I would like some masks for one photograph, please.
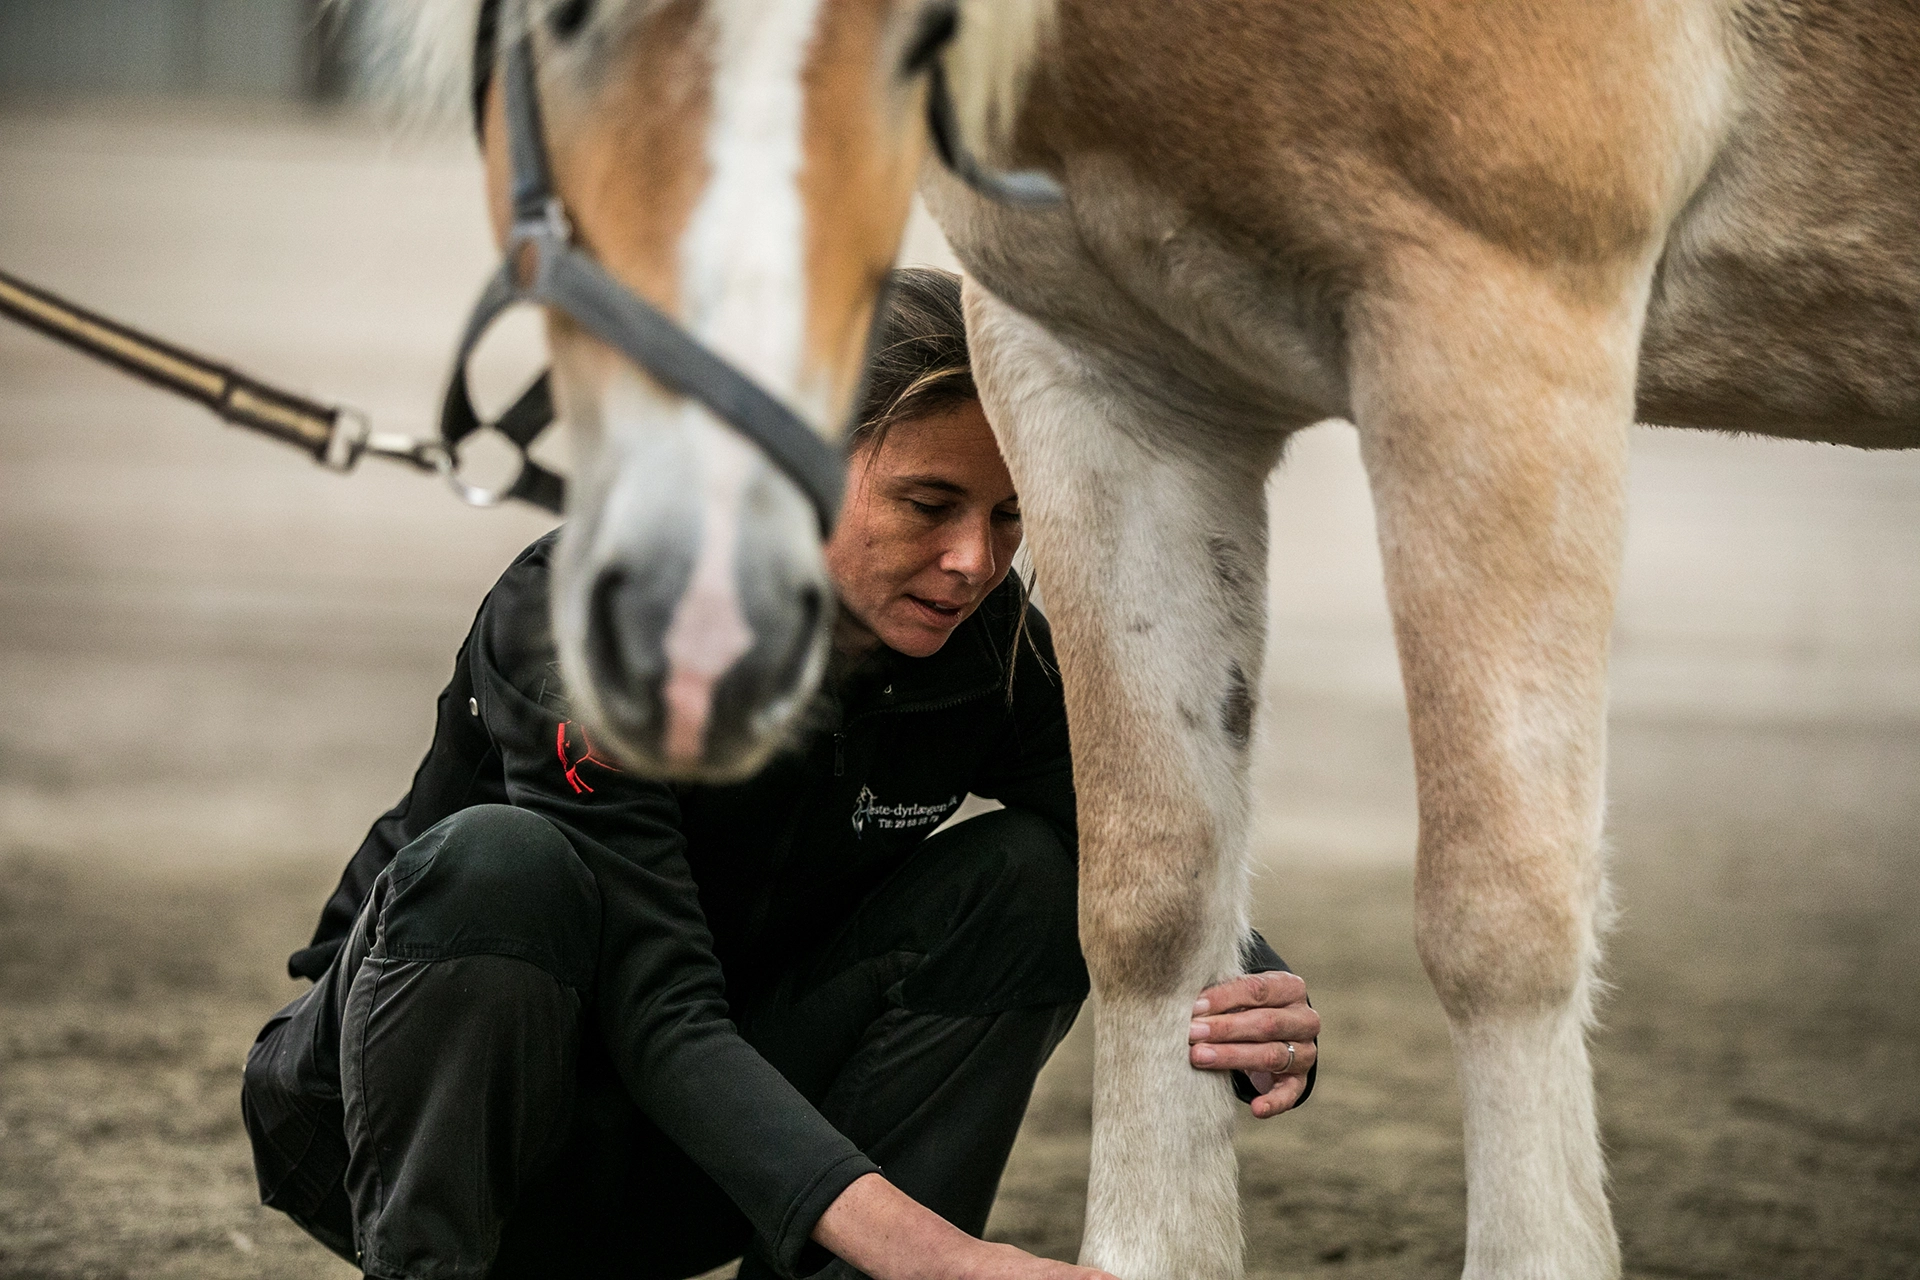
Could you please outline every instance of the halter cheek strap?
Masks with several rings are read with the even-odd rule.
[[[543,304],[562,313],[672,391],[700,403],[751,440],[802,489],[813,505],[823,536],[830,532],[839,508],[845,471],[841,454],[782,403],[575,247],[562,205],[553,190],[537,94],[530,33],[508,48],[503,67],[512,215],[504,260],[478,299],[460,341],[441,416],[441,437],[450,451],[483,425],[474,409],[467,381],[467,359],[502,311],[521,303]],[[520,498],[558,513],[563,503],[564,481],[526,456],[526,450],[552,418],[552,402],[545,374],[493,425],[522,451],[522,469],[511,484],[498,492],[481,489],[453,475],[461,497],[480,506]]]

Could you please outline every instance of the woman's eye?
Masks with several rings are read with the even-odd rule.
[[[947,509],[946,504],[933,504],[907,499],[908,504],[917,514],[930,517],[939,515]]]

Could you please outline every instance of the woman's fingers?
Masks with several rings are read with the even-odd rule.
[[[966,1273],[980,1280],[1116,1280],[1108,1272],[1036,1257],[1010,1245],[991,1243],[985,1246],[986,1256],[985,1262]]]
[[[1258,1119],[1269,1118],[1290,1109],[1297,1104],[1305,1088],[1305,1075],[1289,1075],[1278,1078],[1271,1089],[1266,1091],[1251,1104],[1252,1114]]]
[[[1316,1039],[1321,1031],[1319,1015],[1309,1006],[1301,1004],[1278,1008],[1265,1008],[1192,1019],[1189,1035],[1190,1043],[1250,1043]]]
[[[1260,1007],[1278,1007],[1303,1002],[1306,997],[1306,984],[1297,974],[1281,971],[1248,974],[1208,989],[1201,994],[1194,1006],[1195,1017]]]
[[[1281,972],[1248,974],[1204,991],[1196,1002],[1190,1030],[1190,1063],[1201,1069],[1244,1071],[1260,1093],[1251,1105],[1254,1117],[1264,1119],[1293,1108],[1304,1092],[1306,1076],[1318,1058],[1316,1041],[1321,1029],[1320,1017],[1306,1002],[1306,984],[1297,975]]]
[[[1270,1073],[1278,1077],[1303,1077],[1317,1059],[1317,1045],[1307,1038],[1251,1043],[1195,1043],[1190,1046],[1190,1061],[1194,1066],[1214,1070],[1235,1070]]]

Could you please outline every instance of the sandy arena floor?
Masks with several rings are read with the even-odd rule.
[[[344,481],[11,327],[0,331],[0,1219],[0,1277],[343,1277],[348,1271],[255,1199],[237,1105],[240,1059],[260,1021],[298,989],[280,971],[365,825],[406,786],[455,646],[491,577],[544,525],[528,512],[469,512],[428,481],[374,465]],[[1621,913],[1597,1058],[1602,1111],[1630,1277],[1920,1278],[1920,458],[1644,431],[1636,438],[1632,538],[1617,643],[1611,826]],[[1444,1025],[1411,950],[1412,769],[1352,431],[1333,424],[1306,434],[1275,490],[1274,623],[1258,767],[1258,923],[1310,980],[1327,1024],[1319,1095],[1298,1116],[1243,1128],[1240,1147],[1254,1275],[1377,1278],[1457,1275],[1464,1215],[1457,1093]],[[361,120],[127,109],[78,115],[0,115],[0,265],[263,374],[360,403],[392,429],[426,424],[454,330],[488,263],[472,164],[463,139],[396,139]],[[1076,1247],[1087,1148],[1088,1044],[1082,1029],[1044,1076],[992,1224],[998,1236],[1064,1258]]]

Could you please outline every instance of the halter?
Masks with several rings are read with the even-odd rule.
[[[512,215],[503,261],[476,302],[460,341],[441,414],[440,436],[451,457],[468,437],[489,424],[513,444],[520,456],[520,471],[504,488],[488,489],[467,482],[454,466],[449,478],[465,501],[484,506],[519,498],[558,514],[563,507],[564,480],[528,457],[528,449],[554,418],[548,374],[544,373],[494,423],[483,425],[472,403],[466,371],[472,351],[502,312],[522,302],[555,308],[672,391],[698,402],[754,443],[799,486],[812,503],[823,537],[832,531],[845,478],[842,454],[781,402],[574,246],[564,206],[554,190],[541,116],[530,23],[505,52],[503,74]],[[1039,172],[997,173],[982,166],[961,140],[941,55],[958,30],[958,9],[948,3],[931,9],[907,63],[908,70],[928,74],[928,128],[937,153],[956,175],[981,194],[1001,202],[1036,206],[1058,204],[1064,196],[1050,177]],[[484,105],[495,60],[501,0],[483,0],[476,30],[474,98],[476,132],[482,132]]]

